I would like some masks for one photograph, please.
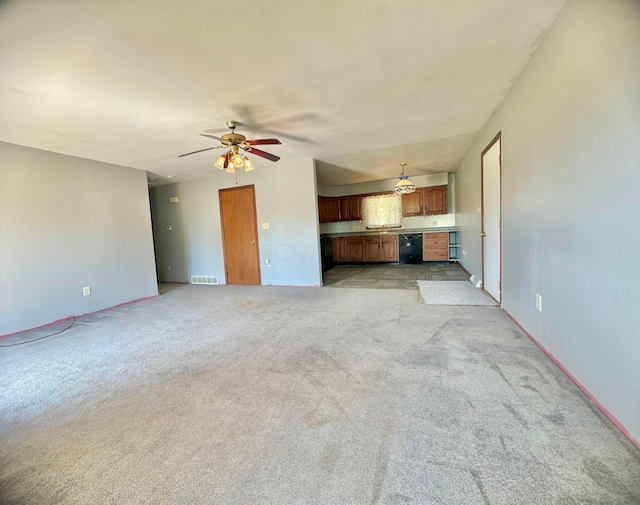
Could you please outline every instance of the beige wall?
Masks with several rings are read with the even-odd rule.
[[[261,279],[261,284],[316,286],[321,285],[319,250],[319,239],[314,165],[312,159],[286,159],[248,172],[238,172],[238,185],[255,185]],[[205,276],[218,276],[220,283],[225,283],[218,190],[235,186],[235,176],[213,169],[212,177],[158,187],[151,190],[154,232],[159,275],[161,281],[189,282],[192,275]],[[169,196],[179,196],[179,204],[169,203]],[[262,223],[269,223],[269,229],[262,229]],[[173,226],[171,231],[166,230],[166,226]]]
[[[502,137],[503,306],[573,374],[605,408],[609,410],[636,439],[640,439],[640,287],[636,254],[640,249],[640,98],[640,2],[629,0],[569,0],[507,96],[463,160],[457,172],[457,222],[466,256],[461,263],[473,274],[481,276],[480,207],[480,153],[500,130]],[[535,311],[535,293],[543,295],[543,312]]]
[[[156,295],[157,290],[146,176],[143,171],[0,142],[0,178],[3,190],[0,202],[0,336],[46,324],[73,314],[79,315],[107,308],[136,299]],[[91,295],[84,297],[81,289],[86,286],[91,287]]]

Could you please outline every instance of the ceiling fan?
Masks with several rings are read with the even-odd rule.
[[[252,147],[258,145],[267,145],[282,144],[279,140],[274,138],[268,139],[263,139],[247,140],[245,136],[234,132],[239,123],[233,119],[225,122],[231,132],[218,137],[213,135],[205,134],[199,135],[218,140],[222,145],[199,150],[179,155],[179,157],[182,157],[201,152],[215,149],[226,148],[230,149],[226,153],[219,157],[214,165],[221,170],[225,170],[230,173],[235,173],[235,168],[240,168],[244,166],[246,172],[255,169],[247,156],[242,154],[240,150],[256,155],[274,162],[278,161],[280,157]]]

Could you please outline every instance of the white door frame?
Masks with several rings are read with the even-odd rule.
[[[481,153],[481,188],[482,228],[480,236],[482,237],[482,272],[483,290],[495,299],[501,306],[502,300],[502,203],[502,155],[501,132],[498,133]],[[498,182],[497,195],[490,195],[493,200],[489,202],[485,201],[485,173],[484,160],[485,154],[498,142],[499,153]],[[497,292],[492,287],[493,293],[487,290],[487,279],[485,276],[485,262],[491,261],[494,268],[498,262],[498,267],[489,270],[497,270]],[[499,218],[497,226],[485,222],[485,207],[489,207],[491,204],[491,209],[495,211],[497,206]],[[493,246],[492,250],[497,252],[497,258],[495,254],[490,258],[486,253],[487,245]],[[495,286],[495,277],[490,280],[490,286]]]

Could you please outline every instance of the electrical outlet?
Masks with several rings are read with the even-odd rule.
[[[83,287],[83,296],[87,296],[91,295],[91,290],[89,286],[85,287]]]
[[[267,267],[271,267],[271,261],[270,259],[267,259],[266,258],[265,263]]]
[[[542,298],[540,294],[536,293],[536,308],[540,313],[542,310]]]

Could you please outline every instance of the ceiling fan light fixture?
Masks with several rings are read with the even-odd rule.
[[[214,165],[217,168],[221,170],[224,170],[225,166],[224,168],[226,157],[226,155],[221,155],[217,160]]]
[[[254,167],[248,157],[245,156],[244,159],[245,172],[251,171],[254,170]]]
[[[231,156],[230,160],[233,165],[237,168],[241,168],[243,166],[244,162],[243,157],[238,153],[236,153]]]
[[[408,194],[416,192],[416,186],[409,180],[407,176],[404,175],[404,168],[406,165],[406,163],[401,163],[402,169],[402,173],[399,178],[399,181],[394,185],[393,191],[397,194]]]
[[[231,173],[235,173],[235,167],[233,163],[229,162],[229,163],[226,169],[226,172]]]

